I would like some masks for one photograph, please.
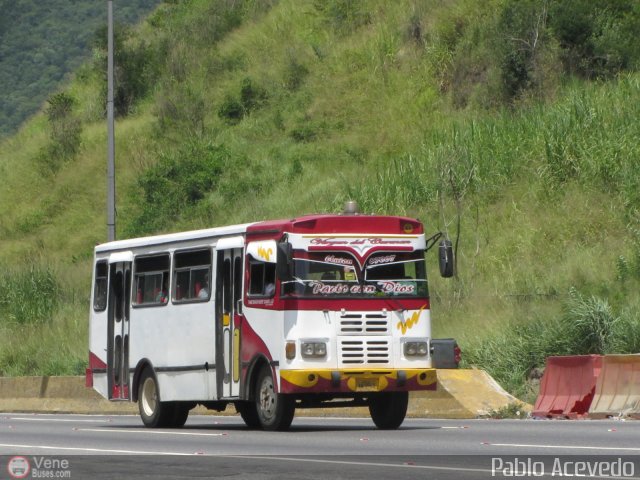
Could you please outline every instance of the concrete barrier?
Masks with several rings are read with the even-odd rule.
[[[5,412],[106,414],[137,414],[137,404],[129,402],[111,402],[98,395],[93,389],[85,387],[83,376],[73,377],[26,377],[0,378],[0,411]],[[485,371],[473,369],[446,369],[437,371],[438,379],[438,391],[411,392],[407,416],[419,418],[448,418],[465,419],[481,417],[514,403],[522,403],[517,399],[506,392]],[[369,417],[368,407],[353,408],[313,409],[301,409],[296,413],[301,416],[340,416]],[[193,413],[199,414],[218,413],[209,411],[202,407],[197,407]],[[223,414],[236,414],[234,406],[229,406]]]
[[[111,402],[104,399],[92,389],[85,387],[83,376],[33,376],[31,377],[0,377],[0,411],[7,412],[52,413],[70,413],[93,414],[105,413],[110,414],[128,414],[137,413],[137,405],[127,402]]]
[[[628,416],[634,418],[640,418],[640,355],[608,355],[603,358],[602,368],[597,381],[595,396],[589,410],[589,418],[617,417]]]
[[[541,382],[539,394],[531,414],[535,417],[555,418],[559,417],[568,418],[579,418],[585,416],[588,412],[594,396],[596,387],[596,382],[602,363],[602,357],[597,355],[584,355],[580,356],[567,356],[547,357],[546,366]]]
[[[485,371],[476,369],[445,369],[437,371],[438,379],[438,391],[411,392],[408,416],[430,418],[450,418],[467,419],[483,417],[508,406],[514,403],[522,404],[525,410],[530,410],[530,407],[508,393]]]

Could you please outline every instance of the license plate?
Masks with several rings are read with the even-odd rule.
[[[378,379],[356,379],[356,391],[378,391],[378,386],[379,384]]]

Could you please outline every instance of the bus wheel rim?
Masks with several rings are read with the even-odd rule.
[[[148,417],[153,416],[156,409],[157,403],[157,392],[156,388],[155,383],[151,378],[147,378],[143,384],[142,399],[142,404],[144,412]]]
[[[276,405],[276,395],[274,391],[273,383],[270,377],[268,377],[263,380],[260,390],[260,409],[264,418],[270,420],[274,417],[275,413]]]

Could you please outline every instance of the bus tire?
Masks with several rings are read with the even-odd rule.
[[[145,426],[149,428],[157,428],[170,426],[174,422],[175,404],[171,402],[161,402],[160,400],[157,380],[152,370],[146,367],[141,375],[138,393],[138,405],[140,416]]]
[[[274,380],[271,372],[271,368],[264,366],[258,376],[255,393],[255,406],[259,422],[263,429],[269,431],[280,431],[287,430],[291,424],[295,413],[295,400],[289,396],[275,392]]]
[[[390,430],[399,428],[403,422],[406,415],[408,404],[408,392],[383,392],[372,396],[369,403],[369,409],[372,420],[379,429]]]
[[[173,407],[174,411],[170,423],[166,426],[173,428],[180,428],[184,426],[188,418],[189,412],[192,406],[188,403],[182,402],[175,402]]]
[[[261,425],[258,415],[255,402],[251,401],[245,402],[236,402],[235,405],[236,410],[240,415],[247,427],[254,429],[259,428]]]

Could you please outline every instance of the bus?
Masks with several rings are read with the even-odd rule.
[[[85,382],[108,400],[137,402],[141,419],[146,427],[182,427],[195,405],[222,412],[232,403],[248,427],[269,430],[288,430],[297,408],[366,406],[377,428],[398,429],[406,416],[409,391],[436,390],[436,371],[432,365],[430,313],[425,254],[443,235],[439,233],[427,239],[420,221],[411,218],[347,213],[312,215],[109,242],[94,247],[89,340],[89,361]],[[450,240],[442,239],[439,244],[440,274],[446,277],[453,275],[453,250]]]

